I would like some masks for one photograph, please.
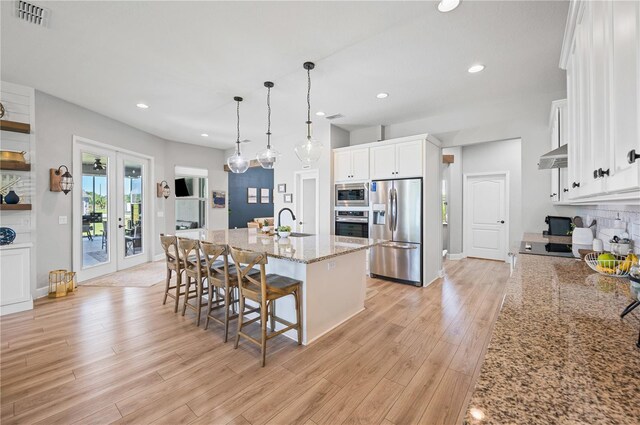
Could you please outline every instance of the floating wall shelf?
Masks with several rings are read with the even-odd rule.
[[[32,205],[30,204],[0,204],[0,211],[21,211],[30,210],[32,209]]]
[[[0,170],[21,171],[30,171],[31,169],[31,164],[24,163],[11,161],[0,161]]]
[[[30,134],[31,130],[30,128],[30,124],[26,123],[17,122],[6,120],[0,120],[0,130],[15,132],[19,133]]]

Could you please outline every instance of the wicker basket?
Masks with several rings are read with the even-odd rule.
[[[626,265],[625,261],[628,256],[611,254],[616,260],[598,260],[598,258],[602,253],[595,252],[587,253],[584,259],[590,268],[600,274],[605,276],[616,277],[628,277],[631,264]]]

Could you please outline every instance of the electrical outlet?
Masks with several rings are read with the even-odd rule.
[[[336,268],[336,262],[334,261],[329,261],[327,264],[327,268],[328,270],[332,270]]]
[[[67,216],[59,216],[59,220],[58,221],[60,225],[64,225],[69,223],[68,222]]]

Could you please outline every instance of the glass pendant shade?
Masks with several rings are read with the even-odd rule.
[[[242,156],[241,152],[238,150],[227,159],[227,164],[230,170],[234,173],[242,173],[246,172],[249,167],[249,162],[246,158]]]
[[[257,154],[256,158],[260,164],[264,169],[273,169],[277,161],[281,154],[275,149],[269,147],[262,151]]]
[[[299,143],[295,146],[294,150],[299,160],[305,165],[310,165],[316,162],[320,159],[323,145],[319,142],[315,140],[311,137],[307,137],[305,140]]]

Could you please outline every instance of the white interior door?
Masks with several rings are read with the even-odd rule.
[[[74,183],[73,194],[73,268],[80,282],[146,262],[151,260],[149,238],[152,227],[149,214],[152,210],[151,204],[150,175],[150,159],[119,152],[101,145],[82,141],[78,138],[74,145],[73,168]]]
[[[318,176],[317,169],[312,171],[300,172],[296,173],[296,216],[297,220],[296,224],[298,232],[314,234],[319,234],[319,226],[318,207],[319,201]]]
[[[466,256],[506,261],[508,244],[508,173],[474,175],[465,175],[464,189],[464,232],[463,236]]]

